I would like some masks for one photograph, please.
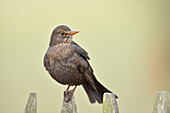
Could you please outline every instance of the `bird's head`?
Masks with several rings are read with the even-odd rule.
[[[57,27],[53,30],[51,37],[50,46],[57,45],[55,44],[62,43],[71,43],[72,41],[72,36],[75,34],[79,32],[80,31],[70,31],[72,30],[68,27],[64,25],[61,25]]]

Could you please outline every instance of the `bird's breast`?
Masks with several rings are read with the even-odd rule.
[[[70,46],[72,46],[68,43],[60,43],[56,45],[49,48],[47,53],[49,57],[53,59],[53,58],[59,60],[63,59],[67,57],[71,54],[71,50]]]

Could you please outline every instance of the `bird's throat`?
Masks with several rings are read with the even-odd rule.
[[[72,37],[68,37],[70,38],[65,38],[64,40],[64,44],[65,43],[71,44],[72,40]]]
[[[54,46],[49,48],[47,54],[52,58],[57,58],[58,60],[63,59],[67,57],[71,54],[71,49],[70,48],[71,44],[67,43],[60,43]]]

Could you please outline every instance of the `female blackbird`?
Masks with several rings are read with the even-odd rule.
[[[88,96],[91,103],[95,103],[97,99],[98,103],[103,103],[103,94],[106,92],[111,92],[98,82],[93,73],[93,71],[88,61],[89,60],[88,53],[82,48],[72,40],[72,36],[80,31],[73,31],[68,27],[64,25],[60,25],[54,29],[51,36],[51,40],[47,51],[44,58],[44,65],[46,69],[49,73],[53,79],[54,79],[58,82],[65,85],[68,85],[67,91],[68,91],[70,86],[75,86],[73,90],[71,90],[72,94],[73,94],[75,90],[77,85],[82,85],[86,92]],[[116,95],[114,97],[118,98]]]

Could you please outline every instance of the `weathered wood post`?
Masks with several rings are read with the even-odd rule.
[[[170,96],[169,92],[165,91],[158,91],[156,95],[155,104],[154,103],[153,113],[170,113]]]
[[[35,93],[30,93],[29,98],[26,105],[25,109],[25,113],[37,113],[37,94]]]
[[[103,102],[103,113],[119,113],[119,110],[117,102],[114,94],[112,93],[104,93]]]
[[[74,97],[74,94],[70,100],[70,95],[68,94],[70,94],[68,91],[64,97],[62,105],[61,113],[77,113],[77,108],[76,103]]]

